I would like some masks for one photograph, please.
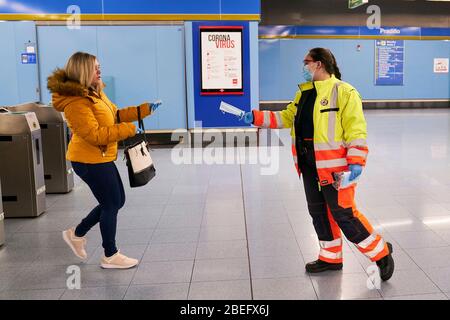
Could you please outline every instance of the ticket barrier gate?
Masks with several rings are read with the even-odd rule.
[[[28,103],[20,105],[7,107],[8,110],[16,112],[34,112],[39,122],[41,128],[43,160],[44,168],[44,176],[46,189],[46,193],[68,193],[74,188],[74,172],[72,167],[70,161],[66,160],[66,155],[69,137],[69,131],[63,113],[59,112],[52,107],[46,105],[35,103]]]
[[[4,244],[5,240],[4,223],[4,214],[3,210],[2,201],[0,201],[0,246],[2,246]],[[0,199],[1,197],[1,184],[0,182]]]
[[[45,193],[45,187],[43,166],[42,143],[40,125],[34,112],[12,112],[4,108],[0,108],[0,179],[2,183],[2,200],[5,213],[5,218],[18,217],[35,217],[40,215],[46,210]]]

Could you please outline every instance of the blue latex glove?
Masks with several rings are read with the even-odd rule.
[[[245,123],[250,124],[252,124],[254,120],[253,113],[254,112],[249,112],[245,113],[245,114],[243,118]]]
[[[351,173],[349,179],[349,181],[352,181],[358,177],[362,172],[362,166],[357,164],[351,164],[353,165],[349,165],[349,170]]]
[[[151,103],[151,106],[152,112],[155,112],[162,103],[161,101],[156,101],[155,103]]]

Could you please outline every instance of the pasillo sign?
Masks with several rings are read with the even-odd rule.
[[[380,28],[380,34],[383,35],[399,35],[401,34],[401,30],[396,28],[390,28],[388,29],[384,28]]]

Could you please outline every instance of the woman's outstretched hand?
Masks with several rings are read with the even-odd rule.
[[[151,108],[152,112],[155,112],[159,107],[162,103],[162,101],[160,100],[157,101],[153,103],[150,103]]]

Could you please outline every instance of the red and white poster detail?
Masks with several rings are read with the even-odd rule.
[[[434,61],[434,73],[449,73],[449,59],[447,58],[435,58]]]
[[[201,60],[202,92],[230,93],[235,92],[242,91],[242,29],[228,30],[223,30],[210,28],[206,29],[201,28]]]

